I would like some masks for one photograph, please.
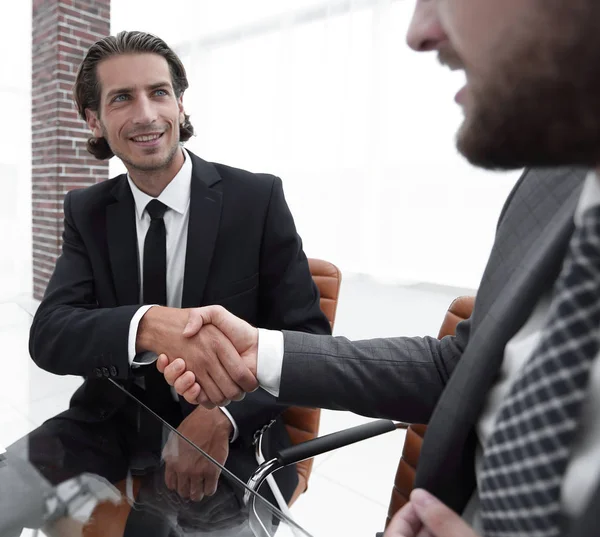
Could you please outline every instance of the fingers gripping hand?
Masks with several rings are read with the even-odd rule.
[[[385,533],[385,537],[478,537],[471,527],[463,521],[461,517],[428,492],[422,489],[416,489],[411,494],[410,501],[393,518]]]

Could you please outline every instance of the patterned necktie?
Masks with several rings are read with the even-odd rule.
[[[523,368],[500,408],[494,429],[485,448],[480,483],[481,514],[485,537],[558,537],[561,533],[561,487],[588,384],[591,366],[600,348],[600,207],[593,207],[584,213],[581,225],[576,228],[560,275],[556,282],[547,323],[542,332],[539,344]]]

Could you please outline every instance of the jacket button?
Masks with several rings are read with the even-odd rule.
[[[108,368],[104,367],[101,368],[104,378],[105,377],[109,377],[110,375]]]
[[[118,371],[116,367],[113,365],[109,367],[110,375],[114,377],[115,377],[118,375]]]
[[[95,368],[94,371],[94,373],[97,378],[101,378],[103,375],[103,374],[100,368]]]

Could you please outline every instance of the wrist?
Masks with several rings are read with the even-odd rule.
[[[215,419],[217,427],[226,432],[228,438],[232,437],[234,430],[233,424],[227,415],[223,412],[221,408],[217,407],[213,411],[215,414]]]
[[[168,343],[173,340],[173,336],[181,338],[185,326],[187,321],[187,315],[183,310],[158,306],[152,306],[144,315],[139,322],[136,340],[136,353],[150,351],[159,354],[166,351]]]
[[[251,352],[248,355],[248,359],[246,360],[246,364],[249,369],[253,375],[257,378],[258,355],[259,347],[259,328],[252,328],[255,330],[254,343],[251,348]]]
[[[212,430],[222,432],[229,438],[231,438],[234,432],[234,427],[231,421],[225,412],[219,407],[209,410],[201,406],[199,406],[191,413],[190,418],[204,424],[212,421]]]
[[[148,309],[148,310],[140,320],[137,333],[135,349],[137,353],[148,351],[154,351],[156,342],[155,339],[155,328],[158,319],[161,315],[160,310],[163,308],[156,306]]]

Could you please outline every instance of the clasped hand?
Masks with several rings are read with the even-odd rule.
[[[214,464],[193,446],[198,446],[223,466],[226,462],[229,452],[229,438],[232,431],[232,425],[228,418],[219,410],[207,410],[198,406],[191,414],[184,419],[177,429],[183,439],[178,434],[172,433],[163,449],[162,456],[165,463],[165,482],[168,488],[178,493],[180,497],[197,501],[202,500],[204,496],[212,496],[216,491],[221,468]]]
[[[461,517],[428,492],[422,489],[416,489],[411,493],[410,501],[406,504],[394,515],[385,532],[384,537],[478,537],[476,533],[463,521]]]
[[[157,362],[158,370],[164,375],[167,382],[191,404],[200,404],[207,408],[227,405],[230,401],[242,399],[245,394],[258,388],[257,372],[258,330],[229,312],[219,305],[187,310],[189,315],[183,334],[185,338],[198,340],[198,352],[191,356],[181,357],[161,354]]]

